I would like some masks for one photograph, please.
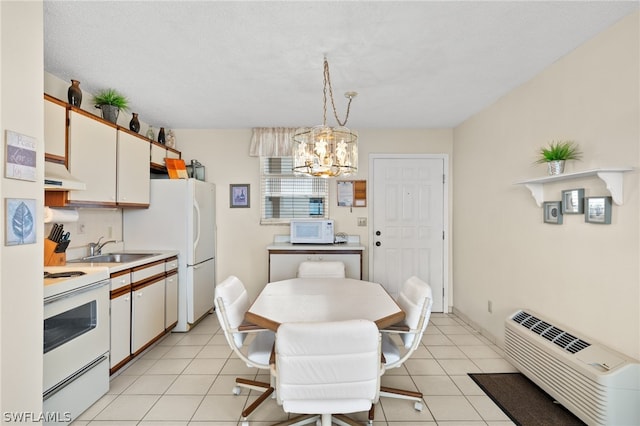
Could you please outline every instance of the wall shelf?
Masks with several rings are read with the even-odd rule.
[[[520,184],[526,186],[530,191],[538,206],[541,207],[544,200],[544,192],[543,188],[544,184],[558,181],[583,178],[588,177],[595,176],[601,179],[605,184],[607,189],[611,195],[614,203],[618,205],[623,205],[623,173],[634,170],[630,166],[623,168],[594,169],[578,172],[549,176],[516,182],[516,184]]]

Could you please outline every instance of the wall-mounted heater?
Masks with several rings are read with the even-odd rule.
[[[521,372],[583,421],[590,425],[640,425],[640,362],[587,338],[581,337],[579,333],[529,310],[519,310],[505,320],[505,351],[508,358]]]

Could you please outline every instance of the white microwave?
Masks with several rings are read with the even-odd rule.
[[[334,244],[334,220],[316,219],[291,219],[290,226],[290,242],[294,244]]]

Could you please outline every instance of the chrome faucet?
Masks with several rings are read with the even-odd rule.
[[[93,256],[100,255],[102,249],[106,244],[110,243],[114,243],[117,241],[115,240],[109,240],[102,243],[99,242],[102,240],[103,236],[101,236],[98,240],[98,241],[94,243],[92,242],[88,244],[89,248],[89,257]]]

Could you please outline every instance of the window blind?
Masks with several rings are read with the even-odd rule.
[[[293,175],[293,157],[262,157],[261,162],[261,223],[268,224],[288,223],[290,218],[329,218],[328,208],[329,188],[328,180],[321,178],[315,178]]]

